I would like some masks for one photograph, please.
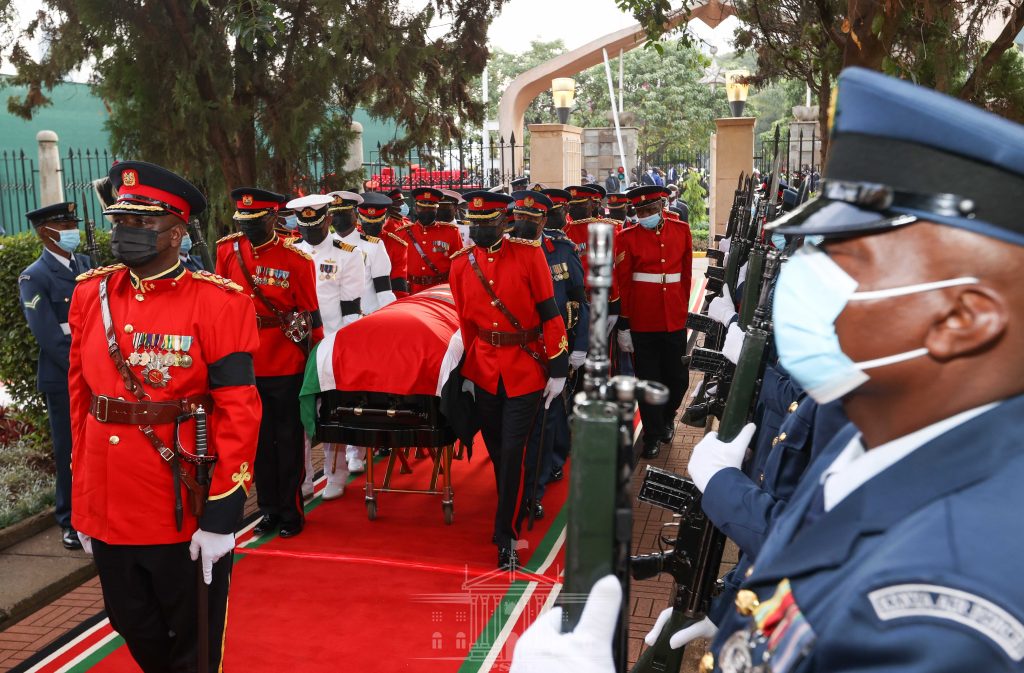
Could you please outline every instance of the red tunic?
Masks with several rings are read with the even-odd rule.
[[[657,229],[649,230],[639,226],[626,228],[617,236],[615,255],[615,276],[621,300],[621,317],[627,319],[630,330],[638,332],[666,332],[684,329],[688,312],[692,267],[692,241],[688,224],[666,213],[663,224]]]
[[[392,231],[381,231],[381,237],[384,242],[386,251],[391,262],[391,272],[392,286],[394,290],[396,280],[406,281],[407,271],[408,243]],[[396,296],[407,296],[408,293],[396,290]]]
[[[83,274],[73,296],[69,316],[72,335],[69,382],[73,436],[73,526],[85,534],[111,544],[151,545],[189,541],[198,524],[189,511],[186,490],[182,487],[184,519],[181,531],[176,530],[172,471],[136,425],[102,423],[89,413],[92,394],[132,400],[108,353],[98,294],[100,278],[107,275],[110,311],[121,352],[127,361],[135,351],[168,355],[179,360],[166,367],[166,387],[152,386],[141,363],[129,366],[142,382],[149,401],[160,402],[209,393],[215,402],[208,414],[209,451],[219,458],[212,471],[211,491],[201,526],[205,531],[231,533],[239,520],[251,480],[262,407],[253,381],[251,358],[259,345],[252,302],[238,287],[208,272],[189,272],[180,266],[157,279],[132,283],[132,275],[121,264]],[[184,450],[194,452],[194,420],[182,423],[178,434]],[[165,445],[173,447],[173,423],[152,426]]]
[[[236,259],[233,244],[238,241],[245,264],[268,300],[282,312],[309,311],[314,315],[313,343],[323,339],[323,330],[319,316],[315,272],[312,258],[294,247],[289,239],[283,239],[275,234],[271,240],[255,249],[240,232],[218,240],[216,269],[218,274],[235,282],[252,298],[257,314],[271,320],[273,314],[261,301],[254,297]],[[287,338],[279,326],[271,325],[259,330],[260,345],[255,357],[255,372],[257,377],[279,376],[301,374],[305,370],[306,356],[298,346]]]
[[[407,276],[410,292],[414,293],[447,282],[451,261],[450,256],[462,248],[462,239],[456,225],[448,223],[436,223],[426,227],[418,223],[413,223],[400,229],[398,235],[408,243],[407,252]]]
[[[554,301],[554,290],[550,270],[539,242],[510,238],[502,241],[495,250],[477,246],[462,249],[453,259],[450,282],[458,313],[466,355],[462,374],[476,385],[493,395],[497,393],[499,379],[503,380],[508,396],[519,396],[543,389],[549,377],[566,376],[568,343],[564,323]],[[492,302],[469,263],[470,251],[497,296],[526,331],[542,326],[543,338],[527,346],[548,361],[549,371],[545,372],[541,365],[518,345],[495,346],[478,336],[481,329],[515,333],[516,328]]]

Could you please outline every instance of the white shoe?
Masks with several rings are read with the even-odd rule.
[[[312,497],[314,493],[314,484],[309,482],[304,482],[301,487],[301,492],[303,499],[308,499]]]
[[[322,500],[331,500],[340,498],[344,493],[345,487],[345,483],[334,483],[328,482],[322,492]]]
[[[366,463],[365,459],[354,458],[350,458],[347,462],[347,466],[350,473],[360,473],[365,472],[366,467]]]

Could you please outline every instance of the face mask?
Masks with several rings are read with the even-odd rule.
[[[502,229],[497,226],[486,226],[475,224],[469,226],[469,235],[476,245],[484,247],[491,247],[501,239],[502,235]]]
[[[431,226],[436,220],[437,213],[436,210],[430,209],[418,210],[416,217],[417,222],[424,226]]]
[[[574,220],[578,220],[585,219],[590,217],[589,208],[587,205],[574,205],[569,207],[569,216]]]
[[[343,236],[351,233],[355,226],[355,216],[353,212],[348,211],[341,213],[337,213],[333,215],[332,225],[334,229],[338,234]]]
[[[368,223],[364,221],[361,221],[361,227],[363,232],[369,236],[380,237],[383,227],[383,222],[373,223]]]
[[[780,362],[816,402],[823,404],[836,400],[860,386],[870,377],[864,371],[925,356],[929,350],[922,348],[857,363],[853,362],[842,350],[834,324],[848,302],[892,298],[977,282],[977,278],[965,277],[873,291],[856,292],[858,283],[823,251],[813,246],[804,246],[797,251],[781,269],[775,293],[773,307],[774,334]]]
[[[266,228],[261,219],[254,221],[247,221],[243,222],[238,226],[247,239],[254,245],[258,245],[264,243],[269,239],[269,235],[266,231]]]
[[[81,233],[79,229],[67,230],[57,230],[47,227],[51,231],[59,235],[56,243],[64,252],[73,253],[79,247],[81,239]]]
[[[311,227],[304,227],[299,228],[300,233],[303,240],[311,245],[316,246],[323,242],[327,238],[327,233],[321,226]]]
[[[785,248],[786,244],[786,240],[785,235],[778,233],[773,233],[771,236],[771,240],[776,249],[781,250]]]
[[[159,232],[149,229],[115,226],[111,235],[111,250],[115,259],[129,267],[133,268],[145,265],[157,257],[160,251],[157,246]]]
[[[515,236],[526,239],[534,240],[539,237],[542,229],[542,224],[537,222],[521,219],[516,221],[514,226]]]
[[[290,230],[294,230],[298,227],[297,215],[292,214],[284,217],[284,224],[285,228]]]
[[[809,245],[813,246],[817,246],[821,244],[824,239],[824,235],[811,235],[805,237],[804,242]]]
[[[448,207],[449,208],[442,207],[437,210],[436,220],[439,222],[443,222],[450,223],[454,221],[455,217],[455,212],[454,208]]]
[[[400,213],[402,217],[406,217],[409,215],[410,211],[409,205],[403,202],[400,207]]]
[[[565,214],[564,210],[560,208],[555,211],[550,212],[547,218],[545,225],[546,228],[559,230],[563,229],[566,223]]]
[[[192,241],[190,235],[186,234],[182,239],[180,244],[179,253],[181,255],[187,255],[190,250],[192,246]]]
[[[646,229],[653,230],[661,223],[662,219],[661,213],[655,213],[655,214],[637,219],[638,224]]]

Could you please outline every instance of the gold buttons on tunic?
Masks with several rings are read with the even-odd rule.
[[[745,578],[749,578],[752,574],[754,570],[754,566],[752,565],[746,569],[745,574]]]
[[[799,403],[795,401],[789,405],[788,410],[789,413],[792,413],[796,411],[799,405]]]
[[[494,258],[492,257],[488,257],[488,262],[493,262],[494,260]]]
[[[663,257],[660,261],[661,263],[665,263],[666,260]]]
[[[143,294],[136,294],[134,298],[138,301],[140,302],[144,301],[144,297],[145,298]]]
[[[133,325],[129,324],[125,324],[124,328],[124,332],[129,334],[133,333],[134,329]]]
[[[69,303],[70,299],[71,298],[65,297],[64,300],[67,303]]]
[[[714,656],[711,652],[707,652],[701,657],[700,666],[701,673],[710,673],[714,670],[715,664]]]
[[[109,443],[112,445],[116,445],[118,444],[120,440],[119,436],[115,435],[111,435],[109,439]]]
[[[489,280],[488,282],[491,286],[492,284],[493,286],[494,282],[493,280]]]
[[[744,616],[751,616],[760,605],[759,600],[755,592],[745,589],[738,592],[735,599],[735,606],[738,613]]]

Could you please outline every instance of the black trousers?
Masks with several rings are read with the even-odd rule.
[[[302,523],[304,519],[301,489],[305,468],[304,437],[299,408],[299,395],[303,378],[302,374],[284,376],[256,378],[256,386],[262,403],[263,413],[259,431],[257,450],[254,468],[258,505],[263,514],[280,519],[281,525],[292,525]]]
[[[660,408],[654,407],[641,401],[638,405],[644,429],[644,445],[652,445],[664,437],[666,426],[673,422],[687,391],[689,372],[682,359],[685,354],[686,344],[686,330],[669,332],[632,332],[636,376],[640,379],[656,381],[665,384],[669,390],[669,398],[667,404]]]
[[[110,545],[94,539],[92,543],[95,560],[99,573],[106,611],[112,626],[124,639],[134,659],[145,673],[181,673],[197,671],[198,666],[197,581],[201,582],[201,564],[190,560],[188,542],[162,545]],[[219,671],[226,624],[227,602],[233,555],[229,554],[214,565],[212,583],[209,587],[209,617],[210,671]]]
[[[498,495],[494,532],[494,539],[499,548],[510,549],[518,537],[522,496],[524,451],[527,438],[540,405],[542,391],[514,397],[507,396],[503,381],[499,381],[498,393],[494,395],[476,387],[477,409],[481,424],[481,432],[494,469]]]
[[[66,528],[71,526],[71,500],[72,496],[71,477],[71,451],[72,447],[69,394],[65,392],[45,393],[45,403],[48,415],[53,445],[53,452],[56,468],[55,511],[55,518],[59,526]]]
[[[542,405],[538,412],[526,445],[523,499],[533,499],[535,492],[537,501],[544,496],[552,467],[564,467],[569,451],[569,438],[568,419],[564,400],[560,396],[553,400],[550,407],[545,410]],[[524,512],[520,515],[525,519],[528,512]],[[541,436],[543,430],[543,445],[541,445]],[[534,480],[538,481],[534,490]]]

